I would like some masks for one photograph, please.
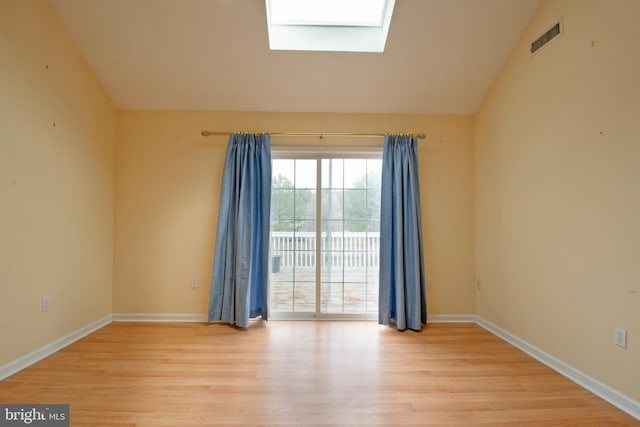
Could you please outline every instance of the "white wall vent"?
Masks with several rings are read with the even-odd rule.
[[[563,25],[562,18],[560,18],[541,34],[530,43],[530,55],[532,56],[535,54],[545,46],[563,34]]]

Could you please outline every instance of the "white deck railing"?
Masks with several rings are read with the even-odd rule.
[[[379,232],[333,232],[330,238],[326,233],[321,233],[323,266],[362,268],[377,268],[379,256]],[[271,249],[272,257],[279,257],[279,264],[281,268],[315,268],[316,262],[316,232],[271,232]]]

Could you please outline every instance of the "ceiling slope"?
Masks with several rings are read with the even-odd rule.
[[[261,0],[51,0],[52,7],[117,107],[123,109],[395,113],[473,114],[515,45],[538,4],[539,0],[397,0],[384,53],[269,51],[265,5]]]

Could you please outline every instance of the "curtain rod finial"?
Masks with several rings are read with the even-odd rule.
[[[208,134],[210,134],[208,130],[203,130],[201,133],[201,135],[206,137],[210,135]]]
[[[425,133],[419,133],[415,135],[417,136],[416,137],[419,139],[425,139],[426,137]]]

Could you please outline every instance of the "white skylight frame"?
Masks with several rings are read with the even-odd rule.
[[[383,52],[393,11],[395,0],[265,0],[266,6],[270,46],[270,50],[332,51],[353,52]],[[314,7],[302,7],[301,5],[314,1],[323,6],[332,5],[339,8],[334,11],[320,11],[320,17],[306,13]],[[362,14],[358,16],[351,12],[361,12],[366,4],[379,7],[377,11]],[[350,8],[348,4],[355,5]]]

